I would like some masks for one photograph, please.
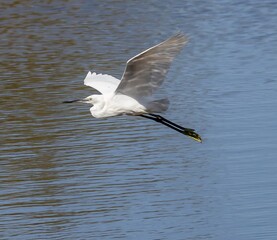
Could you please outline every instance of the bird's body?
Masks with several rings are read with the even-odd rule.
[[[98,118],[104,118],[121,115],[125,114],[128,115],[139,115],[144,113],[148,113],[146,107],[141,104],[136,100],[126,95],[112,94],[108,94],[110,95],[95,95],[89,96],[91,104],[92,103],[94,103],[92,107],[91,106],[90,111],[93,117]]]
[[[170,65],[173,60],[181,50],[187,41],[186,37],[182,34],[178,34],[165,41],[144,51],[127,61],[126,68],[121,80],[106,74],[98,74],[89,72],[84,80],[84,84],[97,90],[102,94],[92,95],[80,100],[66,101],[66,103],[77,102],[83,102],[93,105],[90,109],[92,116],[96,118],[104,118],[121,115],[133,115],[140,116],[157,121],[173,129],[191,137],[195,140],[201,142],[201,137],[192,129],[184,128],[156,114],[168,110],[169,102],[168,98],[159,99],[155,98],[154,94],[164,81],[166,73],[169,69]]]
[[[97,95],[95,94],[83,99],[93,105],[90,109],[92,116],[96,118],[103,118],[121,115],[125,114],[128,115],[138,115],[146,113],[154,112],[158,113],[167,110],[169,103],[168,99],[162,99],[154,100],[150,97],[132,97],[120,92],[116,92],[116,88],[117,90],[120,80],[113,77],[109,75],[105,75],[93,73],[89,72],[86,77],[84,81],[85,85],[90,86],[96,89],[103,94]]]

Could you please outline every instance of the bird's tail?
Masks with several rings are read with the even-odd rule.
[[[158,113],[163,112],[167,110],[169,106],[169,100],[166,98],[163,99],[155,100],[148,103],[147,106],[147,110],[150,112],[154,112]]]

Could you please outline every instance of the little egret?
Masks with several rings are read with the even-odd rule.
[[[153,120],[186,135],[199,142],[202,142],[200,135],[196,133],[194,129],[186,128],[172,122],[157,114],[168,110],[169,101],[167,98],[161,99],[155,99],[153,95],[156,90],[161,86],[169,69],[171,63],[187,42],[187,38],[183,34],[179,33],[166,40],[140,53],[127,61],[126,68],[121,80],[106,74],[98,74],[89,72],[84,80],[84,85],[92,87],[102,94],[91,95],[83,99],[64,101],[64,103],[69,103],[78,102],[87,103],[91,105],[90,111],[93,117],[98,118],[105,118],[115,116],[124,115],[139,116]]]

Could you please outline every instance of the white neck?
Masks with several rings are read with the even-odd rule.
[[[90,109],[92,116],[96,118],[100,118],[102,114],[102,110],[103,111],[106,104],[104,103],[106,103],[103,95],[95,95],[91,96],[93,100],[92,102],[93,106]]]

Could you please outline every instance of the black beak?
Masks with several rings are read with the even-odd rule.
[[[72,103],[80,101],[80,99],[78,99],[74,100],[64,101],[61,103]]]

